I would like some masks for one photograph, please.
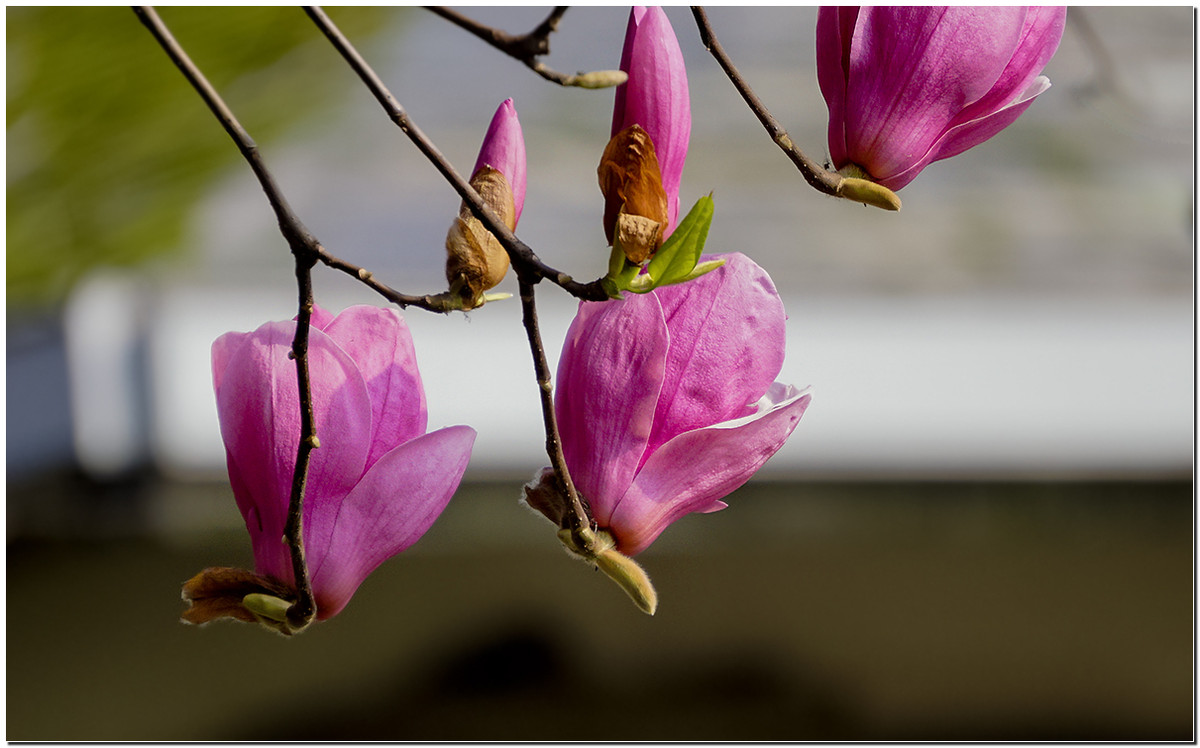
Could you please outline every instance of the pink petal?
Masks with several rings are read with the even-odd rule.
[[[810,393],[776,383],[761,404],[760,412],[742,419],[684,433],[671,440],[651,456],[618,506],[608,524],[622,553],[632,556],[647,548],[668,525],[688,513],[714,511],[724,507],[719,501],[742,485],[779,449],[794,430],[810,401]]]
[[[233,334],[219,338],[213,349],[214,375],[219,420],[226,449],[231,486],[250,533],[258,572],[289,584],[293,581],[289,551],[282,541],[299,438],[299,402],[294,363],[288,357],[296,323],[274,321],[249,334]],[[368,451],[371,423],[371,407],[367,389],[353,361],[323,332],[311,328],[309,349],[314,415],[321,447],[312,452],[305,503],[305,521],[322,512],[334,512],[362,473]],[[305,531],[306,546],[318,553],[323,540]]]
[[[335,316],[321,306],[314,303],[313,309],[310,319],[310,326],[318,329],[323,330],[332,322]]]
[[[725,260],[724,266],[688,283],[664,287],[656,290],[667,324],[671,342],[645,461],[653,450],[683,432],[746,415],[772,384],[782,367],[785,350],[785,311],[768,273],[743,254],[735,253],[704,258]]]
[[[589,501],[597,521],[604,523],[633,480],[648,441],[664,372],[669,337],[658,299],[651,294],[606,302],[583,302],[568,332],[558,367],[555,405],[564,455],[576,486]]]
[[[616,88],[612,135],[634,124],[640,125],[649,135],[654,145],[668,202],[669,225],[664,237],[676,226],[679,212],[679,190],[690,137],[691,120],[689,90],[683,56],[673,29],[664,11],[659,7],[634,7],[630,14],[620,68],[629,74],[629,81]]]
[[[860,11],[851,46],[847,83],[846,124],[848,159],[867,169],[880,182],[906,169],[926,154],[959,112],[988,92],[999,78],[1014,53],[1022,31],[1025,10],[1017,7],[982,8],[972,7],[919,7],[864,8]]]
[[[312,584],[318,604],[318,619],[325,620],[340,612],[366,577],[384,561],[408,548],[424,534],[444,509],[460,482],[468,463],[476,432],[467,426],[454,426],[425,435],[401,445],[383,456],[341,503],[337,514],[323,513],[313,518],[317,533],[328,534],[329,542],[308,555]]]
[[[399,445],[424,434],[427,426],[426,402],[411,335],[405,322],[395,310],[363,305],[348,308],[330,322],[324,330],[355,362],[367,386],[371,400],[373,421],[371,446],[366,465],[368,469],[384,454]]]
[[[245,345],[253,333],[231,332],[222,335],[214,342],[211,348],[211,364],[214,387],[214,391],[220,388],[225,372],[228,368],[230,360],[235,356],[240,348]]]
[[[950,128],[987,117],[1011,106],[1019,100],[1030,100],[1045,88],[1031,94],[1031,88],[1056,51],[1064,29],[1067,9],[1061,6],[1035,6],[1027,8],[1017,46],[1005,69],[991,89],[983,96],[959,112],[950,124]]]
[[[947,131],[934,145],[926,156],[916,162],[909,168],[880,183],[892,190],[898,190],[912,181],[928,164],[957,155],[991,138],[1014,122],[1032,103],[1035,98],[1050,87],[1049,79],[1039,76],[1022,97],[1007,107],[974,121],[965,122]]]
[[[816,47],[818,82],[829,111],[829,124],[828,137],[831,160],[841,166],[848,162],[845,127],[846,91],[850,46],[859,10],[858,6],[823,6],[818,9]]]
[[[515,219],[519,221],[526,193],[527,171],[526,152],[522,129],[511,98],[502,102],[494,115],[484,139],[473,171],[472,176],[486,165],[500,171],[505,177],[513,193],[515,210]]]

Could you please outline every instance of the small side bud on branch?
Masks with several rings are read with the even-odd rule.
[[[880,184],[869,180],[855,177],[847,177],[840,182],[837,189],[837,196],[854,201],[893,211],[899,211],[901,207],[901,200],[894,192]]]
[[[563,82],[566,85],[588,89],[602,89],[620,85],[628,81],[628,75],[625,71],[617,70],[602,70],[576,74],[569,77]]]
[[[526,188],[526,156],[523,133],[511,98],[501,103],[493,117],[480,149],[470,183],[486,204],[508,229],[514,230],[522,212]],[[451,295],[460,298],[464,310],[476,308],[486,301],[484,292],[499,284],[507,272],[510,260],[504,247],[464,203],[447,236],[446,245],[448,253],[446,273]]]
[[[571,554],[592,565],[604,573],[626,592],[640,610],[649,615],[654,615],[657,607],[657,594],[647,574],[634,560],[616,550],[616,542],[610,533],[605,530],[593,531],[587,528],[574,529],[563,529],[558,532],[559,539]]]

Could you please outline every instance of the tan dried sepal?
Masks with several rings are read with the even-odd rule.
[[[662,234],[669,220],[667,196],[662,184],[661,172],[653,144],[648,134],[639,125],[633,125],[614,135],[606,147],[598,171],[599,184],[605,199],[604,226],[608,243],[619,241],[628,260],[635,264],[642,264],[654,254],[662,243]]]
[[[194,624],[202,624],[223,618],[230,618],[251,623],[259,619],[243,605],[243,599],[250,594],[264,594],[289,600],[294,599],[294,592],[281,584],[247,570],[229,567],[211,567],[201,571],[183,585],[182,598],[190,604],[181,617],[183,621]]]
[[[472,309],[482,304],[484,292],[498,285],[503,279],[509,267],[509,258],[502,244],[471,212],[464,203],[447,234],[446,245],[447,252],[446,275],[451,291],[462,299],[464,309]],[[510,230],[515,229],[516,217],[513,193],[504,175],[498,170],[484,165],[472,178],[470,183],[488,206]]]

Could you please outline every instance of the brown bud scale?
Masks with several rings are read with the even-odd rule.
[[[463,204],[447,235],[446,244],[447,254],[446,275],[451,291],[462,298],[464,310],[481,305],[484,292],[498,285],[503,279],[509,267],[509,258],[502,244],[472,213],[467,205]],[[513,194],[503,173],[484,165],[470,181],[487,205],[510,230],[516,226],[516,214]]]
[[[639,265],[655,254],[662,241],[662,234],[668,223],[668,203],[654,146],[648,134],[639,125],[632,125],[613,136],[605,149],[598,171],[599,184],[605,199],[604,225],[606,237],[610,244],[619,241],[629,261]],[[624,225],[618,225],[624,216]]]

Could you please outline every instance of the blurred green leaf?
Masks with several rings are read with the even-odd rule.
[[[77,278],[97,265],[132,265],[178,249],[187,213],[216,175],[241,158],[235,147],[175,66],[129,8],[27,7],[7,9],[7,291],[9,305],[42,305],[60,302]],[[160,10],[163,19],[260,145],[301,121],[305,115],[330,107],[330,98],[346,89],[346,70],[302,11],[292,8],[167,8]],[[333,12],[338,25],[357,42],[382,28],[386,8],[338,8]]]

